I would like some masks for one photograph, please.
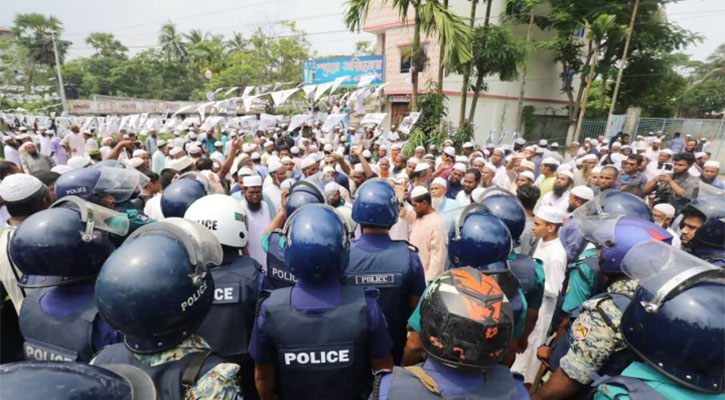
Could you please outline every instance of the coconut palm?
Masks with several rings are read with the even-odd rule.
[[[177,32],[174,24],[169,22],[163,25],[162,26],[159,33],[159,43],[161,46],[161,50],[169,61],[173,60],[180,61],[186,58],[187,52],[187,47],[182,38],[182,35]]]
[[[187,33],[183,35],[186,39],[188,44],[191,45],[198,43],[204,40],[204,35],[200,30],[196,29],[192,29]]]
[[[445,43],[444,58],[440,61],[448,65],[460,65],[472,59],[472,53],[470,48],[471,30],[462,18],[446,7],[438,0],[391,0],[392,5],[397,11],[402,21],[407,21],[410,8],[414,14],[414,33],[411,58],[413,69],[411,108],[414,112],[417,108],[418,84],[418,74],[425,64],[425,55],[421,52],[420,43],[421,32],[429,36],[436,36],[440,42]],[[347,0],[344,18],[345,25],[351,30],[359,30],[362,26],[369,10],[372,0]]]
[[[246,41],[243,37],[242,33],[238,32],[233,32],[232,37],[225,43],[230,52],[240,51],[244,50],[246,45]]]

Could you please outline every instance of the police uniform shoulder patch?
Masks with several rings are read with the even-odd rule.
[[[585,340],[588,335],[590,330],[590,326],[578,320],[573,328],[573,334],[575,339],[580,340]]]

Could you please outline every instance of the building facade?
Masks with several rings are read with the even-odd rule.
[[[383,110],[389,114],[386,124],[398,124],[409,112],[409,104],[412,87],[409,69],[409,55],[413,39],[413,11],[408,12],[408,21],[402,21],[397,11],[391,7],[391,1],[374,0],[365,21],[363,31],[377,35],[376,53],[385,55],[385,81],[388,85],[384,88],[385,102]],[[560,64],[556,63],[551,52],[543,50],[535,50],[529,54],[523,106],[530,105],[536,108],[535,114],[566,115],[567,98],[561,91]],[[485,140],[491,128],[499,132],[513,132],[517,125],[516,117],[521,81],[500,82],[494,75],[486,79],[488,91],[479,95],[474,121],[477,142]],[[418,74],[419,92],[425,92],[429,85],[437,81],[440,48],[436,38],[422,35],[421,44],[427,56],[427,61],[424,70]],[[460,112],[462,75],[450,74],[443,79],[443,90],[448,98],[448,120],[457,126]],[[506,0],[492,0],[490,18],[490,24],[500,24],[506,11]],[[471,0],[449,0],[449,7],[461,16],[468,17],[470,13]],[[486,11],[486,2],[478,2],[475,25],[483,25]],[[514,35],[526,38],[528,25],[507,24]],[[534,27],[532,34],[532,42],[549,39],[551,34]],[[468,91],[467,116],[473,94]]]

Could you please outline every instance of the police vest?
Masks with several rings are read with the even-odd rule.
[[[536,263],[541,263],[541,261],[537,259],[533,259],[525,255],[513,253],[516,258],[508,260],[509,268],[519,281],[522,291],[526,296],[530,306],[533,300],[537,300],[539,306],[542,298],[534,299],[530,296],[536,295],[543,296],[543,289],[538,280],[536,270],[537,266]]]
[[[131,365],[140,369],[147,373],[153,381],[160,399],[184,399],[186,389],[182,383],[182,377],[187,370],[193,368],[192,362],[198,362],[200,357],[204,357],[203,363],[197,372],[192,378],[192,382],[189,387],[217,365],[226,362],[222,358],[214,354],[202,353],[191,353],[179,360],[172,361],[152,367],[142,364],[126,347],[124,343],[117,343],[103,349],[94,359],[93,365],[118,364]]]
[[[277,350],[277,394],[280,399],[351,399],[359,397],[372,378],[369,367],[366,345],[367,341],[367,326],[365,290],[363,288],[343,286],[341,304],[333,309],[321,314],[305,315],[291,306],[291,288],[275,289],[264,303],[264,317],[266,334],[272,339]]]
[[[22,303],[19,319],[20,330],[24,337],[24,353],[27,360],[50,361],[78,361],[89,362],[95,352],[92,344],[93,332],[93,323],[98,313],[96,306],[95,299],[91,299],[70,315],[63,317],[54,317],[45,313],[41,308],[40,299],[53,288],[31,292]]]
[[[390,334],[394,344],[394,352],[401,357],[407,334],[406,330],[407,320],[411,313],[409,300],[410,294],[403,290],[403,282],[409,281],[412,273],[410,265],[410,249],[406,241],[391,241],[386,249],[378,252],[370,252],[361,250],[358,242],[354,240],[351,245],[349,262],[345,272],[345,283],[350,286],[375,287],[380,291],[378,302],[386,318]]]
[[[275,289],[294,286],[296,279],[285,263],[284,249],[280,245],[280,240],[282,237],[279,232],[274,231],[270,233],[268,240],[267,263],[266,275],[272,286]]]
[[[213,306],[196,333],[204,338],[215,352],[223,357],[234,357],[248,354],[248,342],[254,322],[255,309],[258,296],[257,289],[257,280],[259,273],[259,265],[251,257],[243,256],[235,259],[231,263],[221,265],[210,270],[214,281]]]
[[[549,362],[551,370],[554,371],[558,368],[562,357],[567,354],[571,346],[571,326],[575,319],[580,315],[584,308],[595,310],[601,314],[602,318],[610,324],[614,322],[600,311],[598,306],[603,300],[611,299],[619,310],[623,313],[631,302],[631,298],[624,294],[620,293],[600,293],[589,300],[582,305],[571,312],[569,322],[564,333],[553,349]],[[596,373],[601,376],[607,375],[612,376],[618,375],[630,364],[636,359],[634,352],[627,347],[610,355],[608,359]],[[599,377],[591,377],[595,380]]]
[[[561,290],[558,296],[556,305],[548,333],[549,335],[557,331],[561,323],[568,313],[562,310],[566,296],[570,278],[572,274],[576,273],[581,277],[583,281],[588,283],[592,296],[606,292],[606,283],[604,279],[604,275],[601,269],[598,256],[596,254],[588,257],[580,257],[574,262],[567,265],[566,275],[562,286],[565,290]],[[582,268],[588,268],[593,272],[593,281],[590,280]]]
[[[484,374],[484,383],[479,385],[476,390],[463,396],[445,397],[447,399],[471,399],[516,400],[518,397],[514,379],[512,374],[506,366],[498,365],[493,369]],[[389,400],[406,399],[424,400],[428,399],[435,400],[443,397],[428,390],[414,373],[407,369],[395,366],[393,370],[393,375],[390,382],[388,396]],[[429,376],[435,380],[440,389],[444,389],[447,380],[441,379],[436,380],[435,377],[444,377],[444,374],[433,374]]]

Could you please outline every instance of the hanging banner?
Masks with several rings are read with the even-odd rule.
[[[330,95],[332,95],[344,81],[348,80],[349,77],[345,76],[341,77],[339,77],[334,80],[330,93]]]
[[[243,91],[242,98],[245,98],[249,96],[254,89],[256,87],[252,86],[246,86]]]
[[[332,115],[328,115],[321,129],[324,132],[328,132],[335,126],[343,122],[347,114],[330,114]]]
[[[409,134],[415,124],[420,116],[420,112],[411,112],[408,116],[403,119],[398,130],[399,131],[405,134]]]
[[[299,89],[295,88],[293,89],[285,90],[274,92],[270,94],[273,100],[275,106],[278,106],[284,103],[288,98],[299,90]]]
[[[360,77],[357,87],[360,88],[368,86],[375,80],[376,76],[377,75],[372,74],[371,75],[367,75]]]
[[[311,121],[313,121],[313,115],[311,114],[297,114],[299,115],[294,115],[291,119],[289,126],[286,130],[290,132],[293,131],[304,124],[305,123]]]
[[[317,88],[315,94],[315,101],[319,100],[322,96],[326,92],[333,86],[334,82],[328,82],[330,83],[325,83],[317,86]]]
[[[365,125],[369,124],[380,125],[386,117],[388,113],[369,113],[371,114],[366,114],[363,118],[360,123],[360,125]]]

